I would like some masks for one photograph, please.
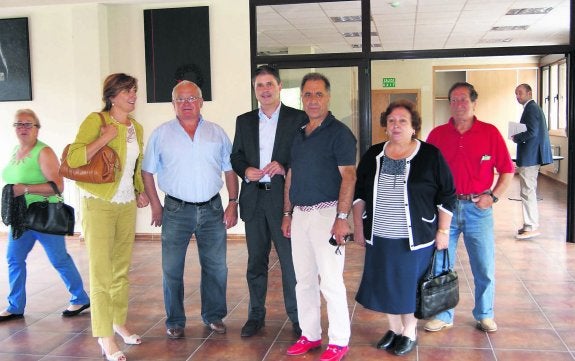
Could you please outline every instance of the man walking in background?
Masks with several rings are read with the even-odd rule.
[[[517,144],[516,163],[520,180],[520,193],[522,205],[523,217],[523,227],[517,231],[516,239],[528,239],[541,235],[538,230],[539,222],[539,215],[537,203],[537,182],[540,166],[548,164],[553,161],[547,125],[543,111],[539,106],[532,98],[532,88],[527,84],[521,84],[514,89],[518,103],[522,105],[524,109],[519,123],[526,124],[527,130],[513,136],[512,140]]]

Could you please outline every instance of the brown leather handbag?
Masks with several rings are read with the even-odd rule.
[[[104,183],[111,183],[115,181],[115,172],[120,169],[120,162],[117,154],[113,149],[108,146],[102,147],[92,158],[88,164],[75,168],[69,167],[67,160],[69,145],[64,148],[61,159],[61,164],[59,170],[59,174],[63,177],[73,180],[88,183],[93,183],[97,184]],[[106,124],[102,114],[98,113],[102,122],[102,127]]]

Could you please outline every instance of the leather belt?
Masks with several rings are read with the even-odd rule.
[[[215,193],[217,194],[215,195],[207,201],[201,202],[190,202],[179,199],[170,195],[166,195],[166,197],[177,202],[183,203],[187,205],[202,206],[206,205],[207,204],[216,199],[219,195],[219,193]]]
[[[271,182],[259,182],[258,184],[258,188],[262,190],[267,190],[265,191],[271,190]]]
[[[458,200],[463,200],[470,201],[474,198],[478,196],[474,194],[457,194],[456,196]]]

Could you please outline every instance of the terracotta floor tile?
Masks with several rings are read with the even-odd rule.
[[[495,349],[512,349],[535,350],[544,350],[567,351],[565,345],[554,330],[546,329],[527,329],[523,328],[515,329],[509,329],[501,328],[496,332],[489,335]]]
[[[495,352],[498,361],[573,361],[573,356],[568,352],[554,352],[546,351],[508,350],[496,350]]]

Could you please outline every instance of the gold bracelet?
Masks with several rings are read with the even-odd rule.
[[[446,235],[449,235],[449,229],[441,229],[439,227],[437,231],[440,233],[442,233]]]

